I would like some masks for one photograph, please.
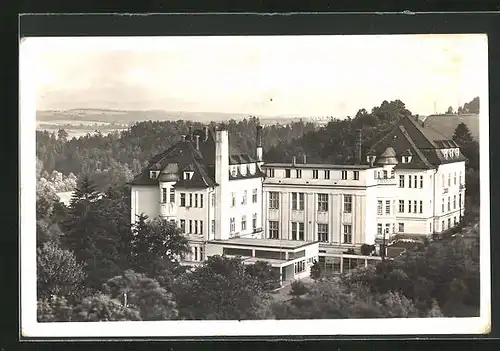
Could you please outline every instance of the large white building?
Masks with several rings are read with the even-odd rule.
[[[456,143],[410,118],[404,118],[369,150],[364,161],[359,156],[357,165],[309,164],[305,158],[287,163],[264,163],[260,125],[256,130],[257,145],[255,156],[243,154],[229,146],[227,130],[212,131],[207,128],[190,133],[169,149],[153,158],[146,169],[131,182],[132,202],[132,224],[140,213],[175,221],[188,238],[192,251],[185,260],[191,264],[203,261],[207,256],[221,254],[244,257],[247,264],[259,259],[266,260],[279,270],[283,281],[299,278],[309,273],[309,267],[316,258],[336,271],[344,271],[380,257],[359,256],[362,244],[375,245],[382,236],[428,236],[454,226],[463,215],[464,203],[465,160]]]

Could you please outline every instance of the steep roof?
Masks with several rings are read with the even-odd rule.
[[[447,114],[445,115],[432,115],[422,118],[426,126],[435,130],[439,130],[448,139],[452,139],[455,130],[457,126],[461,123],[466,124],[470,131],[473,138],[477,141],[479,140],[479,114]]]
[[[192,135],[199,135],[199,149],[196,148],[195,137],[191,141],[189,136],[182,141],[175,144],[166,150],[156,155],[151,158],[147,167],[130,182],[131,185],[159,185],[159,179],[150,179],[150,170],[163,171],[165,168],[177,165],[171,169],[178,169],[179,175],[178,180],[173,187],[192,188],[203,188],[216,186],[215,175],[215,136],[213,130],[209,130],[206,136],[204,131],[196,130]],[[255,159],[236,150],[237,154],[233,154],[235,148],[230,146],[229,164],[235,164],[254,163]],[[193,176],[189,179],[184,179],[181,174],[185,171],[189,171],[193,172]],[[262,176],[260,170],[252,176]],[[247,178],[250,176],[241,176]]]
[[[407,163],[400,163],[395,167],[401,169],[429,169],[434,168],[440,164],[462,161],[466,160],[462,153],[458,158],[450,159],[445,159],[442,155],[440,149],[445,148],[454,148],[458,147],[455,143],[437,131],[427,127],[420,122],[410,117],[404,117],[398,124],[376,143],[372,147],[368,152],[368,155],[376,155],[380,157],[391,146],[398,157],[405,156],[412,156],[411,161]]]

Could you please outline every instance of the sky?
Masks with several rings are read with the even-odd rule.
[[[29,60],[34,66],[37,110],[83,108],[95,108],[240,113],[274,116],[353,116],[361,107],[370,110],[385,100],[401,99],[412,113],[424,115],[445,111],[450,105],[456,108],[482,93],[487,80],[487,39],[485,35],[371,35],[365,36],[168,37],[146,38],[30,38],[21,45],[21,56],[25,47],[30,42]]]

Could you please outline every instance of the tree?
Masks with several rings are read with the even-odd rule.
[[[294,280],[291,284],[291,289],[289,294],[293,296],[300,296],[306,294],[309,290],[305,284],[302,281],[298,280]]]
[[[263,290],[267,291],[277,289],[280,285],[280,281],[279,270],[273,268],[269,262],[263,261],[258,261],[253,264],[245,267],[247,273],[258,280],[262,285]]]
[[[454,134],[452,138],[457,144],[461,146],[466,145],[473,142],[473,138],[467,125],[466,124],[462,122],[456,128],[454,132]]]
[[[316,259],[310,269],[310,275],[312,279],[317,280],[321,277],[322,273],[321,268],[318,261]]]
[[[103,290],[113,298],[119,300],[126,299],[127,303],[126,307],[131,307],[140,311],[141,320],[162,320],[175,319],[177,316],[177,310],[171,294],[167,290],[160,286],[156,280],[147,277],[143,274],[136,273],[130,270],[126,270],[121,276],[117,276],[107,281]]]
[[[83,265],[77,263],[73,254],[69,251],[63,250],[53,243],[49,242],[43,245],[43,247],[37,250],[37,290],[39,298],[44,299],[54,295],[73,299],[81,297],[82,291],[82,286],[85,276]]]
[[[105,321],[141,321],[139,309],[123,306],[121,302],[106,295],[99,293],[93,296],[84,298],[82,302],[73,309],[73,321],[88,321],[92,322]]]
[[[39,298],[37,302],[37,318],[38,322],[60,322],[71,321],[73,318],[73,306],[69,304],[65,297],[59,297],[55,295],[50,297],[41,299]]]
[[[158,218],[153,219],[148,221],[148,217],[144,215],[140,215],[132,230],[133,234],[132,248],[133,252],[132,257],[132,266],[135,271],[152,276],[151,273],[155,271],[155,265],[161,260],[177,263],[180,257],[189,252],[189,248],[186,238],[180,229],[174,224],[168,221]]]
[[[449,106],[447,111],[446,114],[453,114],[454,112],[453,107],[451,106]]]
[[[239,259],[217,256],[210,256],[202,265],[191,272],[187,272],[175,281],[173,288],[174,295],[178,305],[179,315],[181,319],[228,319],[232,320],[253,319],[264,319],[270,317],[271,309],[262,307],[267,305],[269,297],[262,289],[261,283],[254,277],[247,273],[243,263]]]

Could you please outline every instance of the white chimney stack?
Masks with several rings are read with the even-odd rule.
[[[215,155],[215,180],[218,185],[215,190],[215,239],[224,240],[229,238],[229,219],[227,216],[227,210],[229,207],[230,196],[229,191],[229,151],[228,130],[216,130],[215,141],[216,146]]]

